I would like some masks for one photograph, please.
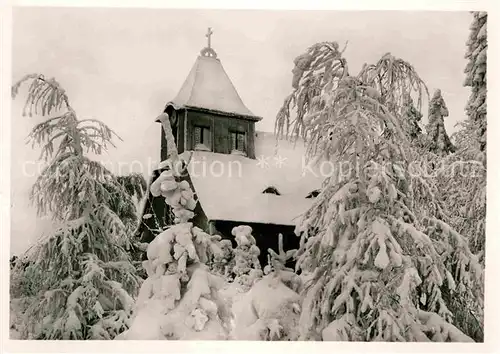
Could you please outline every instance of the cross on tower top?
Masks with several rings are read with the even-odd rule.
[[[208,57],[217,58],[217,54],[216,53],[211,46],[211,37],[213,33],[212,28],[210,27],[208,27],[207,34],[206,32],[205,37],[207,37],[208,41],[208,46],[202,49],[201,51],[201,55],[204,56]]]
[[[207,37],[208,41],[208,48],[211,48],[211,37],[213,33],[212,28],[210,27],[208,27],[207,34],[205,36]]]

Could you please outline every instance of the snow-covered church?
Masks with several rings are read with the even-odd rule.
[[[294,231],[298,218],[310,207],[323,179],[305,164],[303,142],[277,141],[274,134],[257,130],[261,117],[255,115],[244,103],[230,79],[210,42],[211,29],[208,30],[208,46],[202,49],[176,97],[167,103],[162,111],[169,115],[172,130],[180,156],[189,163],[187,179],[195,193],[198,200],[193,223],[210,234],[218,234],[225,238],[232,239],[231,230],[237,225],[249,225],[261,251],[260,261],[264,265],[267,261],[267,248],[278,250],[278,235],[282,233],[285,249],[297,248],[299,240]],[[143,212],[143,219],[136,236],[143,242],[150,242],[163,227],[172,223],[171,214],[163,198],[149,194]],[[167,160],[167,143],[162,127],[161,138],[161,160]],[[163,171],[161,165],[153,174],[153,181]]]

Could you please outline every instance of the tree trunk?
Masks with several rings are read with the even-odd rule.
[[[161,122],[163,129],[165,133],[165,137],[167,142],[167,159],[171,159],[172,165],[178,161],[178,151],[173,134],[170,123],[169,116],[167,113],[163,113],[156,119]]]

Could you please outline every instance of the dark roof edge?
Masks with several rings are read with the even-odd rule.
[[[173,106],[175,110],[184,109],[188,109],[196,111],[212,113],[225,116],[236,117],[248,120],[257,122],[262,120],[263,118],[259,116],[243,114],[236,113],[232,112],[228,112],[211,109],[192,106],[186,105],[178,105],[173,102],[168,102],[165,107],[164,109],[165,109],[169,106]],[[155,121],[158,122],[158,120]]]
[[[223,222],[234,222],[239,223],[242,225],[248,224],[248,223],[252,224],[256,224],[271,225],[279,226],[296,227],[296,225],[295,223],[285,224],[280,224],[269,222],[246,221],[237,220],[221,219],[211,219],[207,218],[209,222],[214,222],[218,221]]]

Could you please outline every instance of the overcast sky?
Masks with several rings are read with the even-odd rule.
[[[166,102],[173,98],[182,84],[201,49],[205,46],[207,27],[213,27],[212,45],[244,102],[252,112],[265,118],[257,126],[257,130],[272,131],[275,116],[285,97],[291,90],[291,73],[294,58],[311,45],[320,41],[338,41],[341,46],[349,40],[346,56],[352,73],[358,72],[364,62],[372,63],[388,52],[412,63],[431,91],[439,87],[451,113],[445,122],[448,132],[452,132],[455,123],[465,118],[464,109],[470,90],[462,86],[466,62],[464,57],[471,16],[468,12],[374,12],[294,11],[219,11],[152,9],[18,8],[13,11],[13,81],[32,71],[56,78],[66,90],[73,106],[80,116],[100,119],[117,132],[124,140],[102,158],[113,163],[139,161],[145,166],[149,158],[158,161],[160,130],[154,119],[161,111]],[[37,159],[39,152],[23,144],[24,140],[37,118],[29,119],[20,115],[24,97],[20,97],[13,103],[12,142],[12,252],[23,251],[50,223],[34,222],[34,210],[28,206],[28,189],[35,179],[24,172],[25,161]],[[33,176],[34,169],[29,166],[27,172]]]

